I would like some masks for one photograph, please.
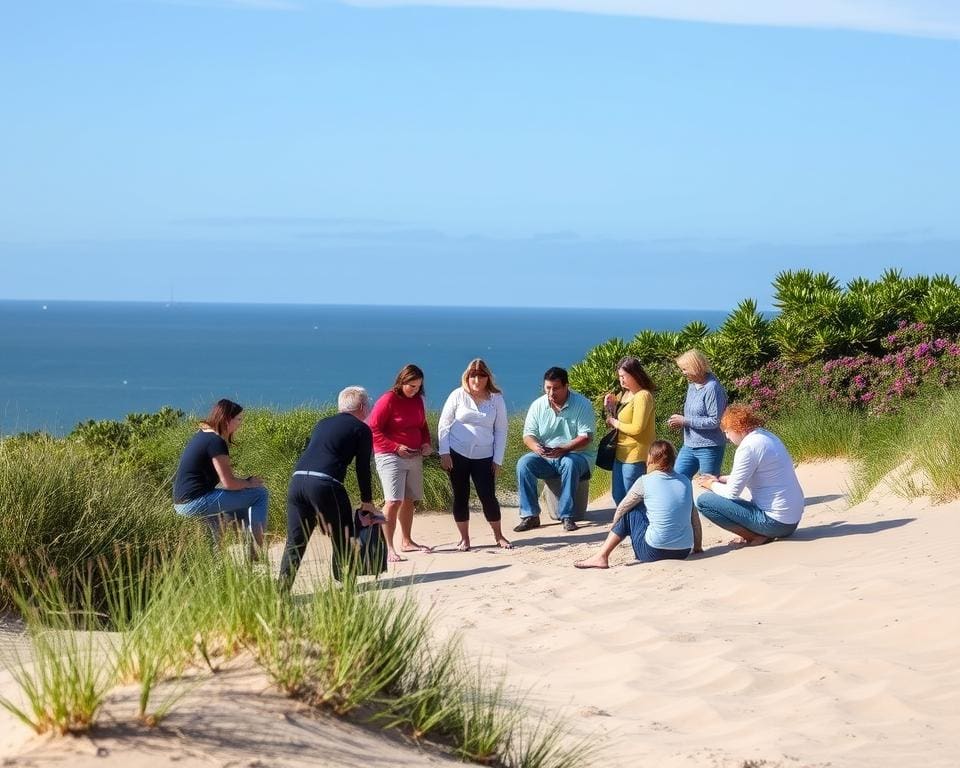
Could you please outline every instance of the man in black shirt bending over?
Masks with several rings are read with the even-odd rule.
[[[350,556],[350,542],[356,534],[353,508],[343,483],[350,463],[354,461],[361,499],[360,524],[367,525],[382,522],[372,502],[371,473],[372,433],[365,421],[371,407],[368,393],[361,387],[347,387],[338,394],[338,414],[320,420],[315,426],[308,443],[296,466],[290,483],[287,500],[287,540],[280,570],[280,583],[287,588],[291,587],[313,530],[322,518],[323,528],[331,538],[334,562],[334,574],[338,575],[337,559]]]

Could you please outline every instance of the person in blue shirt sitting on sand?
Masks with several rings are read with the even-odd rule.
[[[637,479],[617,508],[613,525],[600,551],[589,559],[574,563],[576,569],[609,568],[609,556],[624,538],[630,537],[636,559],[642,562],[651,562],[668,559],[686,559],[693,546],[693,533],[690,512],[693,496],[691,481],[685,476],[674,471],[676,452],[674,446],[667,441],[657,440],[652,443],[647,456],[647,474]]]

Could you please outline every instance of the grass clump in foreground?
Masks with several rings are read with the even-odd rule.
[[[217,560],[202,548],[186,546],[159,562],[146,562],[136,550],[128,550],[85,570],[66,583],[84,585],[79,594],[68,594],[58,573],[21,564],[21,574],[11,589],[27,626],[32,651],[4,659],[21,692],[19,698],[0,698],[1,704],[36,732],[77,733],[93,728],[107,694],[116,685],[138,682],[139,692],[131,717],[150,727],[162,721],[190,690],[216,675],[221,662],[241,653],[249,653],[283,691],[320,709],[380,727],[396,729],[471,761],[508,768],[571,768],[588,764],[595,748],[583,740],[570,745],[564,722],[530,719],[522,697],[507,687],[504,678],[483,666],[470,667],[456,639],[434,646],[429,614],[419,609],[409,591],[398,597],[347,572],[343,582],[323,581],[311,595],[289,596],[268,573],[224,557]],[[160,683],[165,695],[155,701]]]

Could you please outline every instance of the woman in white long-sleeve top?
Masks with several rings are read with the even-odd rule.
[[[701,514],[720,527],[737,534],[739,538],[729,542],[736,546],[752,546],[766,543],[772,539],[787,537],[796,530],[804,510],[804,496],[789,452],[777,436],[762,428],[762,421],[748,406],[730,405],[721,419],[721,426],[727,438],[737,446],[731,471],[727,476],[700,475],[696,483],[707,491],[697,498],[696,504]],[[740,498],[744,490],[750,490],[751,500]]]
[[[450,393],[442,410],[438,425],[439,452],[441,465],[449,474],[453,493],[453,515],[460,534],[459,551],[470,551],[469,524],[469,484],[472,479],[486,519],[492,528],[497,545],[508,550],[513,546],[502,534],[500,505],[496,497],[496,479],[503,462],[507,433],[507,414],[504,399],[486,362],[478,358],[471,361],[462,375],[461,386]]]

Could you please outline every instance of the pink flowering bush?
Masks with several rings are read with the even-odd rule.
[[[926,324],[901,322],[898,329],[882,338],[883,355],[862,354],[800,365],[774,360],[751,374],[737,379],[734,384],[740,399],[748,402],[766,416],[773,416],[801,397],[813,397],[817,402],[863,410],[872,414],[895,412],[904,400],[915,397],[925,391],[937,391],[960,384],[960,345],[957,338],[933,337]]]

